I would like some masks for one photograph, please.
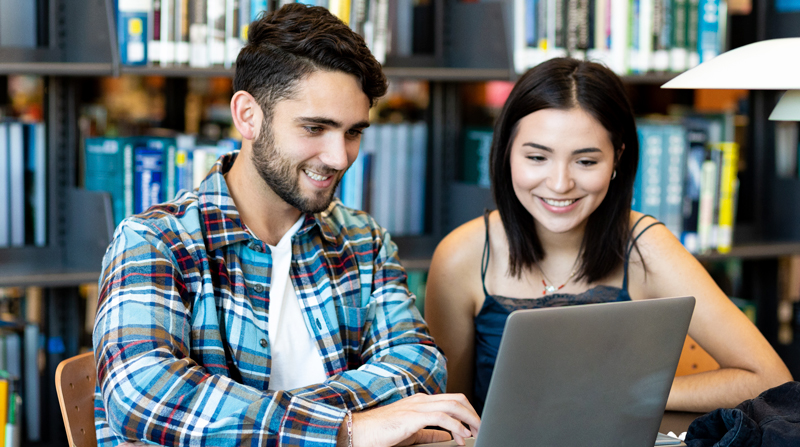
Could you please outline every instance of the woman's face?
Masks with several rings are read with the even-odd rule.
[[[588,218],[598,207],[606,196],[615,164],[614,150],[607,130],[595,119],[582,109],[577,107],[569,110],[545,109],[529,114],[519,121],[518,130],[511,147],[510,160],[512,183],[517,198],[533,217],[536,223],[537,232],[566,233],[573,231],[582,231]]]

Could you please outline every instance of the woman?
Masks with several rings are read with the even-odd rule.
[[[638,160],[638,141],[632,109],[620,79],[607,68],[595,63],[559,58],[540,64],[522,76],[514,87],[495,126],[490,162],[493,193],[498,210],[460,226],[444,239],[436,249],[428,277],[425,314],[432,334],[448,359],[448,392],[465,393],[480,412],[485,398],[505,320],[512,310],[542,307],[690,295],[697,299],[688,333],[721,364],[720,370],[675,378],[666,408],[702,412],[732,406],[791,379],[788,369],[762,335],[717,286],[697,260],[656,220],[629,209]]]

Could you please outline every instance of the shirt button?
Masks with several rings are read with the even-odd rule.
[[[254,287],[255,292],[259,293],[263,292],[264,288],[261,284],[256,284]]]
[[[266,339],[262,338],[260,341],[260,343],[261,347],[266,348],[268,343]]]

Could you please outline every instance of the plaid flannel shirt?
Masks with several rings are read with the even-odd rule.
[[[327,374],[326,382],[295,390],[268,391],[271,361],[267,332],[271,270],[269,247],[244,228],[223,177],[237,156],[235,152],[220,158],[198,189],[122,222],[103,260],[99,304],[92,337],[99,381],[94,402],[98,445],[116,445],[127,440],[140,440],[165,445],[284,445],[288,446],[333,445],[347,408],[356,411],[395,401],[418,392],[435,393],[445,390],[445,364],[414,304],[414,297],[407,289],[405,274],[388,234],[365,213],[347,209],[336,199],[325,212],[307,216],[292,240],[291,276],[307,327],[315,340]]]

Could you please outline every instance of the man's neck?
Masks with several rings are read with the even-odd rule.
[[[249,153],[246,149],[239,155],[230,169],[225,175],[227,187],[240,215],[241,220],[251,233],[269,245],[276,245],[284,235],[300,217],[301,212],[281,199],[264,182],[252,164],[243,157],[249,157]]]

